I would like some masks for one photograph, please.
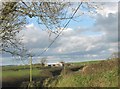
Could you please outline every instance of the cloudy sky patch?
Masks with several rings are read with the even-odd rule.
[[[111,3],[104,3],[103,8],[104,6],[103,10],[98,10],[97,16],[96,14],[94,17],[94,18],[89,17],[89,20],[93,19],[91,24],[90,25],[88,24],[86,25],[87,21],[86,23],[84,18],[81,20],[85,22],[83,24],[81,21],[81,23],[77,22],[78,26],[74,27],[74,25],[70,26],[67,27],[60,36],[48,50],[41,56],[45,56],[49,58],[47,59],[58,59],[59,61],[63,59],[66,58],[67,58],[71,61],[75,61],[72,57],[76,58],[76,60],[77,61],[82,59],[86,60],[99,59],[105,59],[109,57],[112,53],[118,51],[118,4],[113,2]],[[47,48],[49,44],[53,41],[56,36],[57,35],[53,34],[49,37],[49,36],[48,32],[44,31],[38,26],[36,26],[36,24],[32,22],[28,24],[27,24],[25,28],[21,32],[21,33],[23,36],[23,42],[28,50],[29,50],[38,57],[37,55],[39,55],[43,50]],[[74,24],[74,22],[73,22],[69,24]],[[82,23],[82,25],[80,24]],[[69,59],[70,57],[71,59]],[[62,56],[62,59],[61,58]]]
[[[49,54],[52,55],[56,54],[58,55],[65,54],[69,55],[69,53],[73,53],[77,52],[77,55],[83,54],[86,55],[93,54],[90,56],[96,57],[100,54],[105,53],[106,51],[106,57],[110,56],[107,53],[111,53],[117,50],[118,27],[117,23],[118,18],[117,13],[117,3],[106,3],[104,6],[104,10],[101,11],[103,12],[99,12],[95,18],[95,22],[92,27],[88,28],[84,27],[72,28],[66,28],[63,32],[61,36],[59,37],[46,54],[49,55]],[[35,54],[39,54],[43,50],[49,45],[56,35],[52,34],[52,35],[50,38],[49,35],[46,31],[42,31],[40,28],[35,26],[34,23],[32,23],[27,25],[26,26],[26,30],[23,31],[24,36],[24,40],[23,41],[26,45],[28,48],[33,49]]]

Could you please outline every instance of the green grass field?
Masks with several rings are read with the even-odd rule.
[[[98,60],[99,61],[92,61],[82,62],[78,62],[72,63],[77,66],[78,64],[78,66],[82,65],[95,64],[102,62]]]
[[[13,78],[17,77],[15,78],[20,78],[25,76],[29,76],[29,74],[30,70],[26,69],[27,70],[22,70],[14,71],[10,70],[6,71],[2,71],[2,75],[3,79],[7,77]],[[33,75],[33,76],[37,76],[40,75],[40,70],[36,69],[35,69],[32,71]]]

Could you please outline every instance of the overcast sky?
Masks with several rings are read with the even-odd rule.
[[[109,57],[112,53],[117,51],[118,49],[118,4],[117,2],[115,3],[107,3],[104,5],[102,10],[97,10],[98,13],[90,16],[86,15],[82,16],[77,20],[81,20],[79,22],[71,21],[71,23],[69,25],[63,32],[60,36],[55,42],[49,49],[48,51],[43,54],[43,56],[55,58],[54,59],[64,60],[59,58],[61,58],[62,55],[62,58],[71,58],[71,59],[68,60],[76,61],[86,59],[105,59]],[[53,34],[49,39],[49,35],[46,31],[42,31],[40,27],[35,23],[34,19],[33,19],[29,21],[29,22],[21,33],[22,34],[24,34],[23,38],[23,42],[28,49],[31,50],[33,54],[38,55],[49,45],[56,35]],[[80,11],[78,11],[77,14],[80,14]],[[72,59],[71,57],[75,56]]]

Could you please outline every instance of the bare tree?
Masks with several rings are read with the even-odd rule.
[[[66,2],[25,2],[21,0],[22,1],[16,2],[3,2],[2,4],[2,8],[0,10],[1,14],[0,15],[0,27],[1,25],[0,32],[0,41],[1,51],[3,52],[7,52],[13,55],[25,56],[20,53],[28,52],[27,51],[23,45],[22,46],[21,41],[22,39],[17,37],[17,35],[22,29],[27,22],[26,19],[27,17],[32,18],[34,17],[38,19],[38,23],[43,27],[44,26],[48,33],[49,31],[49,35],[50,37],[51,33],[58,34],[60,30],[59,29],[65,25],[61,23],[64,20],[71,19],[75,20],[70,16],[74,13],[69,13],[68,15],[69,10],[68,8],[75,4],[74,3]],[[87,11],[89,12],[94,9],[91,8],[96,8],[95,5],[92,5],[86,2],[80,2],[80,6],[81,6],[88,9]],[[71,12],[75,11],[74,7],[70,9],[72,10]],[[25,54],[28,55],[29,53]],[[87,4],[87,8],[86,6]]]
[[[19,54],[20,56],[20,52],[22,49],[20,40],[22,39],[16,37],[17,33],[19,33],[21,29],[26,23],[26,17],[29,16],[29,18],[35,17],[38,18],[38,23],[41,25],[45,25],[48,30],[50,30],[50,32],[55,32],[51,30],[51,28],[56,27],[58,27],[60,19],[60,15],[63,15],[62,11],[67,4],[61,3],[39,2],[25,2],[22,1],[18,2],[6,2],[2,3],[2,7],[0,11],[1,11],[0,22],[1,29],[0,30],[0,42],[2,42],[1,45],[1,49],[3,52],[7,52],[13,54]]]
[[[13,55],[16,54],[14,55],[19,55],[24,52],[21,52],[24,50],[25,52],[25,48],[22,46],[20,41],[22,40],[19,38],[17,38],[17,33],[20,33],[18,32],[22,29],[20,29],[26,22],[25,23],[25,19],[24,17],[22,18],[19,17],[22,15],[14,11],[17,9],[17,2],[6,2],[5,4],[4,2],[1,10],[0,21],[0,28],[1,26],[0,31],[0,42],[3,42],[1,43],[0,44],[1,48],[0,50],[3,52],[7,52]]]
[[[45,65],[47,62],[47,58],[43,57],[45,58],[42,58],[40,61],[41,66],[45,66]]]

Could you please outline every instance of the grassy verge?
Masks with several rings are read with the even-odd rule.
[[[99,61],[97,62],[87,62],[85,63],[86,65],[82,70],[74,73],[68,73],[64,75],[60,76],[57,78],[56,79],[52,78],[45,81],[45,86],[52,87],[117,87],[118,85],[118,60],[116,59],[114,60]],[[84,64],[78,63],[76,64],[78,65],[82,65]]]
[[[117,87],[118,85],[118,79],[117,70],[115,69],[111,71],[110,70],[102,73],[100,73],[89,75],[75,74],[62,76],[61,80],[60,78],[59,81],[56,85],[56,87]]]

